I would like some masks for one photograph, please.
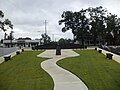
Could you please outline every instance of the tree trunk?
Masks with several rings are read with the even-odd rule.
[[[82,38],[82,44],[84,47],[84,38]]]
[[[96,46],[96,42],[97,36],[95,35],[93,39],[94,46]]]

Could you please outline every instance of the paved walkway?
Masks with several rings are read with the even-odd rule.
[[[53,79],[54,83],[54,90],[88,90],[88,89],[84,83],[76,76],[70,72],[62,68],[57,65],[56,66],[56,62],[64,58],[69,57],[79,56],[80,55],[71,50],[64,50],[60,51],[62,52],[62,55],[57,55],[56,57],[55,52],[55,50],[47,50],[41,54],[37,55],[39,57],[52,58],[50,59],[49,59],[41,63],[42,68],[47,72],[48,72]]]

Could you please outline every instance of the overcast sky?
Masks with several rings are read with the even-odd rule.
[[[0,9],[4,12],[5,16],[4,18],[7,18],[11,20],[14,26],[14,38],[25,37],[29,37],[33,39],[40,38],[40,35],[45,32],[44,26],[46,25],[44,23],[46,19],[47,21],[47,34],[52,38],[50,39],[54,40],[52,39],[57,40],[60,38],[73,38],[71,31],[68,31],[64,33],[62,32],[61,31],[62,26],[60,26],[59,27],[58,22],[61,18],[61,13],[62,15],[63,11],[71,10],[69,11],[80,11],[82,8],[85,9],[89,7],[93,7],[102,6],[105,8],[107,8],[107,10],[113,14],[115,14],[119,16],[120,18],[120,0],[0,0]],[[4,34],[2,33],[4,32],[0,31],[0,39],[2,39]],[[8,32],[9,34],[9,31]]]

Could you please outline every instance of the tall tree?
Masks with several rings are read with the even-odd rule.
[[[118,18],[118,24],[117,37],[117,44],[120,45],[120,18]]]
[[[85,13],[86,15],[86,10],[83,10],[83,8],[80,12],[74,13],[75,15],[76,20],[76,24],[78,24],[77,29],[76,39],[79,41],[82,41],[82,45],[84,45],[84,42],[86,38],[87,35],[88,37],[89,29],[89,21],[86,16]]]
[[[108,11],[101,6],[97,7],[94,7],[96,8],[91,7],[87,9],[82,9],[81,11],[77,12],[67,11],[62,13],[64,14],[61,15],[62,19],[60,20],[59,21],[59,25],[64,24],[64,27],[62,28],[62,32],[66,32],[68,30],[72,30],[73,36],[74,34],[74,39],[80,41],[82,41],[82,45],[84,45],[84,40],[91,40],[91,38],[95,46],[98,40],[103,42],[101,43],[105,43],[106,41],[106,40],[111,44],[116,44],[114,43],[119,42],[120,44],[120,17],[119,19],[116,15],[108,14]]]
[[[88,11],[90,18],[89,19],[91,27],[91,30],[90,31],[92,35],[94,43],[94,45],[96,45],[96,41],[98,37],[101,38],[99,37],[104,38],[106,37],[104,37],[105,33],[105,22],[106,16],[105,16],[107,11],[105,8],[104,10],[102,6],[98,6],[100,7],[92,8],[91,7],[86,10]]]
[[[115,44],[119,35],[120,25],[120,21],[118,17],[116,16],[118,15],[114,15],[110,13],[107,17],[106,20],[106,24],[107,28],[106,26],[107,34],[107,40],[109,44]]]
[[[2,31],[3,27],[3,23],[1,19],[0,20],[0,28]],[[3,18],[4,17],[4,13],[0,10],[0,18]]]
[[[4,12],[3,14],[2,10],[0,10],[0,17],[3,18],[4,16]]]
[[[46,44],[50,43],[51,40],[49,36],[45,33],[40,36],[42,36],[41,40],[40,38],[41,44]]]
[[[4,34],[4,39],[6,39],[7,34],[6,33],[7,29],[10,29],[8,28],[13,29],[13,25],[9,19],[5,19],[4,21],[0,20],[0,28],[3,32],[4,30],[5,36]],[[0,18],[3,18],[4,17],[4,13],[0,10]]]
[[[59,21],[59,25],[61,25],[63,22],[65,26],[62,28],[62,32],[66,32],[68,30],[72,30],[73,36],[74,34],[74,39],[80,41],[82,41],[82,45],[84,45],[84,41],[87,31],[88,33],[89,27],[89,23],[88,25],[89,22],[85,15],[86,12],[87,11],[82,9],[81,11],[77,12],[73,12],[69,11],[63,12],[62,16],[62,20]]]

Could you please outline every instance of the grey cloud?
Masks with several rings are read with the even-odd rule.
[[[106,8],[108,7],[113,8],[111,5],[110,7],[110,2],[112,3],[114,1],[114,7],[115,5],[116,4],[118,5],[119,0],[101,0],[0,0],[0,9],[2,9],[5,14],[5,18],[9,18],[12,22],[14,25],[15,29],[21,29],[18,31],[17,31],[14,33],[16,37],[21,36],[21,33],[25,32],[22,36],[26,36],[25,35],[33,37],[36,35],[37,37],[38,30],[43,30],[44,28],[44,20],[47,20],[47,26],[48,32],[49,34],[60,33],[62,37],[62,35],[61,28],[63,27],[58,25],[58,20],[62,18],[60,17],[63,11],[70,10],[78,11],[82,8],[94,7],[102,5]],[[72,38],[72,37],[69,30],[65,35],[63,32],[63,37],[68,37]],[[115,8],[117,8],[116,6]],[[21,32],[19,31],[21,30]],[[1,32],[0,35],[1,36]],[[34,32],[34,36],[33,34]],[[116,10],[117,12],[117,9]],[[118,12],[117,13],[118,15]],[[3,37],[0,37],[1,38]]]

